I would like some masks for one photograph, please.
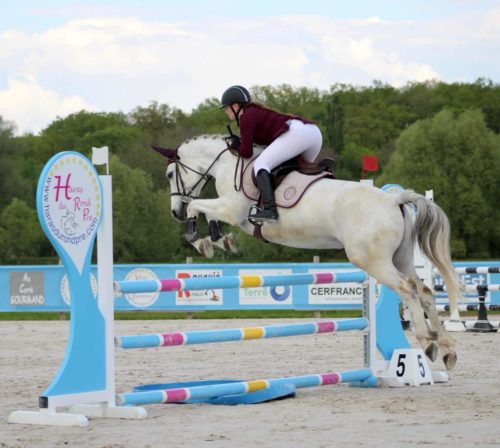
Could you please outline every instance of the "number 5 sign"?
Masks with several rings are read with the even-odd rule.
[[[422,349],[412,348],[407,349],[401,349],[395,350],[392,356],[389,368],[389,375],[397,378],[403,383],[413,386],[418,386],[422,384],[434,384],[432,373]]]

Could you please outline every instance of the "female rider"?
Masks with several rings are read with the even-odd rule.
[[[278,218],[270,172],[274,168],[286,161],[300,155],[308,162],[313,162],[320,151],[322,143],[322,134],[316,124],[300,117],[282,113],[271,109],[252,101],[250,94],[246,88],[238,85],[234,85],[228,88],[222,95],[221,106],[230,120],[235,120],[240,130],[240,138],[233,136],[230,146],[243,158],[250,158],[253,154],[253,145],[257,144],[267,146],[265,150],[257,157],[254,163],[254,171],[263,206],[264,207],[250,210],[249,219],[255,222],[275,222]]]

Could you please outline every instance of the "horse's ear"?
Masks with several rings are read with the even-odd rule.
[[[158,146],[153,145],[150,147],[165,157],[170,161],[179,160],[178,149],[164,148]]]

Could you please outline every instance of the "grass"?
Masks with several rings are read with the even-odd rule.
[[[206,311],[184,312],[148,311],[119,311],[115,312],[115,320],[172,320],[195,319],[199,320],[222,319],[263,319],[286,318],[348,318],[361,317],[362,313],[361,310],[297,311],[291,310],[237,310],[215,311],[210,310]],[[69,312],[0,312],[0,321],[37,321],[60,320],[69,320]],[[460,312],[460,317],[477,317],[477,311]],[[439,313],[443,318],[447,318],[448,312]]]
[[[121,311],[115,312],[115,320],[155,320],[210,319],[251,319],[294,318],[316,318],[321,317],[336,318],[361,317],[361,310],[337,310],[321,311],[318,317],[319,312],[311,311],[275,310],[256,310],[234,311],[213,311],[194,312],[174,312],[152,311]],[[23,321],[32,320],[36,321],[55,320],[69,320],[69,312],[2,312],[0,315],[0,321]]]

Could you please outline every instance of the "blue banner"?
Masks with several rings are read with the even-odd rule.
[[[128,294],[115,294],[115,310],[120,311],[140,310],[153,311],[249,310],[276,309],[311,310],[346,309],[361,309],[363,289],[359,283],[334,283],[328,284],[260,287],[245,289],[214,289],[198,291],[159,292]],[[70,297],[67,278],[63,266],[1,266],[0,271],[0,311],[5,312],[42,311],[69,311]],[[177,264],[114,265],[114,280],[148,280],[172,278],[188,278],[251,275],[268,275],[327,272],[348,272],[357,269],[349,263],[271,263],[267,264]],[[470,284],[500,284],[500,274],[466,274],[463,280]],[[457,262],[453,264],[457,267],[500,266],[500,262]],[[97,296],[97,266],[92,266],[89,280],[93,293]],[[500,304],[500,292],[489,292],[490,304]],[[444,296],[436,294],[438,303],[443,303]],[[466,297],[473,303],[473,294]],[[436,276],[436,284],[441,281]]]

